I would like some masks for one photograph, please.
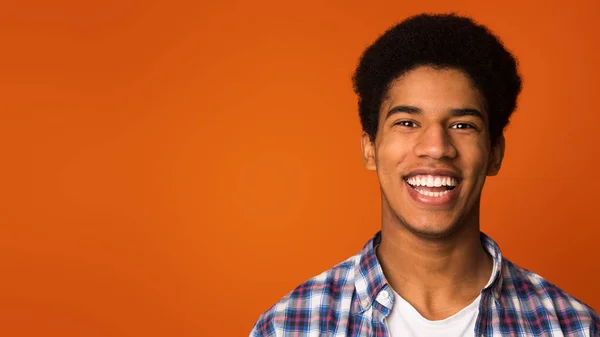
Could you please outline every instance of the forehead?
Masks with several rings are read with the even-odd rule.
[[[446,111],[450,109],[463,108],[472,108],[480,110],[485,114],[484,110],[485,106],[483,96],[466,73],[460,70],[452,68],[436,68],[429,66],[421,66],[405,73],[401,76],[391,82],[388,92],[381,105],[381,112],[386,112],[395,105],[407,105],[417,107],[424,111]]]

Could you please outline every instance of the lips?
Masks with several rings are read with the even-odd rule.
[[[421,169],[412,172],[404,178],[408,191],[414,201],[420,204],[432,206],[442,206],[451,203],[458,195],[462,180],[459,174],[452,170],[440,169]]]

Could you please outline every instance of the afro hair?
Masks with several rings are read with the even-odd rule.
[[[471,19],[453,14],[420,14],[409,18],[389,29],[364,51],[353,76],[354,90],[358,96],[359,114],[362,127],[373,142],[376,138],[381,104],[386,95],[393,80],[407,72],[420,66],[432,66],[438,68],[452,68],[460,70],[467,74],[484,97],[489,116],[489,131],[491,144],[495,145],[509,121],[510,116],[516,108],[517,97],[521,90],[521,79],[517,69],[517,61],[504,47],[500,40],[484,26],[476,23]]]

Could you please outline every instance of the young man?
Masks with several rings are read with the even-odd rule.
[[[480,231],[479,217],[481,193],[486,177],[498,174],[505,149],[503,130],[515,108],[521,85],[515,59],[487,29],[469,19],[453,15],[419,15],[410,18],[389,30],[364,52],[354,75],[354,88],[359,97],[359,113],[363,129],[362,150],[365,166],[377,172],[381,189],[382,211],[382,228],[358,254],[302,284],[261,315],[250,336],[596,336],[600,336],[600,318],[592,309],[534,273],[517,266],[502,256],[496,243]]]

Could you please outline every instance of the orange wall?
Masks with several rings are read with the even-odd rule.
[[[483,1],[305,1],[292,5],[276,1],[215,2],[131,1],[7,1],[0,6],[0,157],[0,273],[0,336],[245,336],[260,313],[299,283],[357,252],[379,227],[379,196],[376,176],[362,167],[359,150],[360,130],[350,78],[360,52],[391,24],[420,11],[454,11],[472,16],[495,31],[519,58],[525,83],[519,106],[507,134],[507,156],[500,176],[490,179],[484,191],[482,228],[499,242],[505,255],[526,268],[532,269],[596,308],[600,308],[598,236],[600,179],[595,174],[600,164],[598,90],[600,49],[597,43],[600,2],[577,0],[555,5],[548,2],[506,1],[492,5]]]

